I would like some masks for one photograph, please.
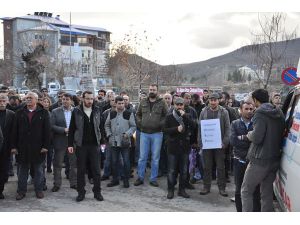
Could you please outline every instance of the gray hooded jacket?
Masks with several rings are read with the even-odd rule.
[[[284,116],[281,110],[269,103],[263,103],[255,112],[253,119],[253,124],[254,128],[252,132],[249,132],[247,136],[251,142],[252,142],[247,156],[250,161],[257,164],[264,165],[267,163],[278,162],[280,159],[283,136],[285,125]]]

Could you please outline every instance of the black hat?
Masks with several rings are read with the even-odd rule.
[[[216,98],[214,99],[219,99],[220,97],[221,96],[217,93],[213,93],[209,95],[209,99]]]

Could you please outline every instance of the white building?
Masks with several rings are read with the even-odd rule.
[[[262,71],[256,68],[256,66],[252,66],[246,65],[248,66],[244,66],[239,68],[238,69],[242,75],[245,80],[247,80],[249,75],[251,76],[251,80],[254,81],[254,80],[258,80],[258,77],[260,77],[260,79],[264,79],[264,71]]]
[[[55,77],[56,71],[63,70],[65,76],[83,77],[101,81],[109,79],[108,75],[107,58],[109,53],[110,35],[111,33],[105,29],[97,27],[92,27],[70,24],[61,20],[59,15],[52,17],[52,13],[40,12],[35,12],[34,15],[29,15],[18,17],[4,17],[0,18],[3,22],[4,36],[4,60],[8,60],[12,62],[11,73],[14,78],[14,86],[20,87],[24,79],[24,64],[21,55],[28,52],[32,52],[35,47],[42,43],[46,46],[46,52],[48,63],[45,69],[46,76]]]

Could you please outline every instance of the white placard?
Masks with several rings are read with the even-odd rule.
[[[222,148],[221,130],[220,125],[220,119],[211,119],[207,120],[201,120],[201,131],[202,145],[202,149],[218,149]]]

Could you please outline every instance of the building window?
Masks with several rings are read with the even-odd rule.
[[[83,50],[81,51],[82,55],[82,58],[86,57],[85,56],[85,51]]]
[[[70,45],[70,36],[68,35],[61,35],[61,37],[60,41],[62,45]],[[71,41],[72,43],[77,42],[77,38],[75,36],[71,36]]]
[[[101,66],[96,66],[96,74],[99,75],[101,74]]]
[[[88,50],[88,59],[92,58],[91,57],[91,50]]]
[[[106,41],[104,40],[97,40],[96,45],[97,49],[100,49],[104,50],[106,46]]]
[[[82,72],[83,74],[90,73],[90,65],[86,64],[81,66]]]
[[[44,40],[45,39],[44,35],[39,34],[35,34],[35,39],[38,40]]]
[[[87,38],[85,37],[79,37],[77,38],[78,42],[78,43],[83,44],[87,44]]]

